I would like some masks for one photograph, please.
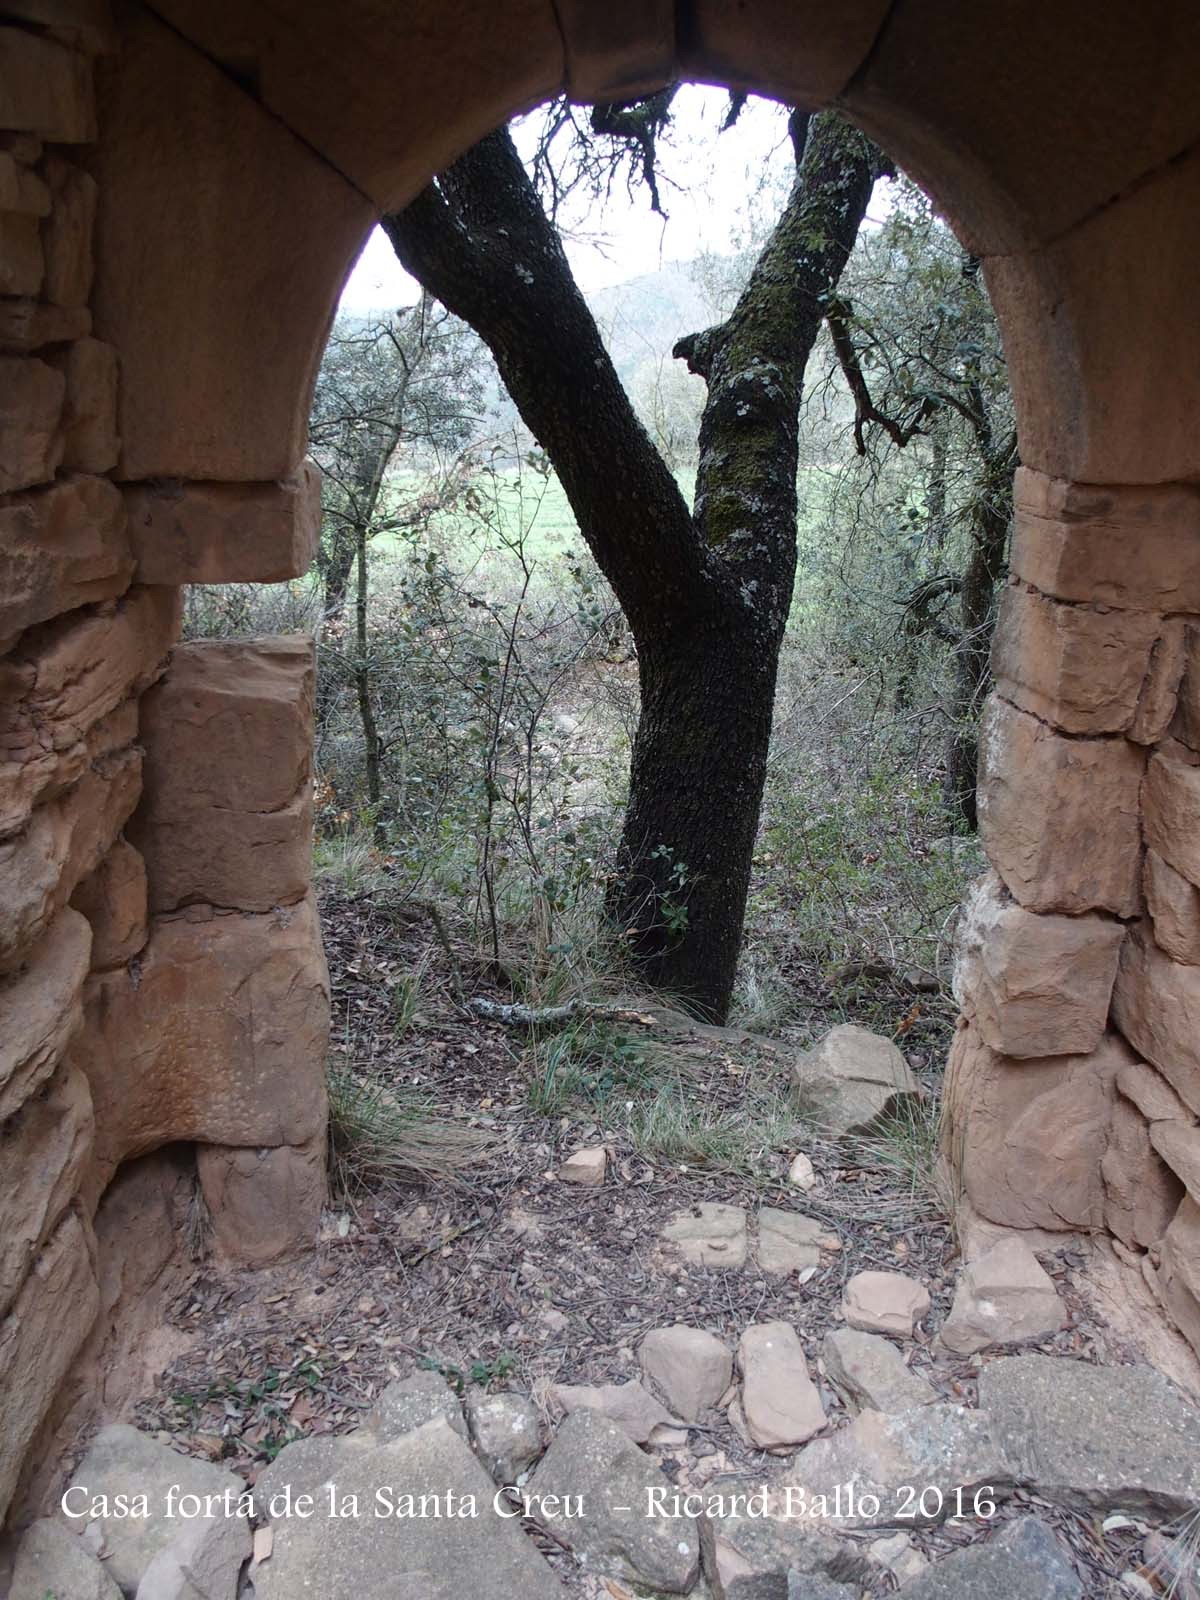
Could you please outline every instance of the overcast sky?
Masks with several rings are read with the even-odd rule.
[[[689,85],[680,89],[673,106],[674,140],[661,151],[662,195],[668,222],[653,213],[644,187],[639,184],[632,201],[620,190],[601,214],[568,216],[567,251],[578,283],[588,291],[654,271],[668,261],[689,260],[706,251],[723,254],[737,248],[739,230],[745,228],[747,199],[758,189],[765,174],[785,182],[792,161],[784,111],[772,102],[752,98],[731,130],[716,136],[729,99],[725,90]],[[343,289],[342,306],[357,311],[411,303],[418,297],[414,281],[401,269],[384,234],[375,229]],[[519,147],[527,154],[536,136],[536,112],[517,131]]]

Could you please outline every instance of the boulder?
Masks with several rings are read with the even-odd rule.
[[[473,1389],[467,1395],[466,1410],[471,1442],[476,1454],[496,1483],[510,1487],[529,1469],[541,1454],[541,1421],[537,1406],[529,1397],[513,1393],[488,1394]]]
[[[436,1419],[441,1419],[463,1439],[468,1439],[468,1429],[459,1400],[445,1379],[436,1371],[422,1368],[406,1379],[393,1381],[386,1387],[363,1423],[363,1430],[382,1443],[388,1443]]]
[[[999,1241],[962,1269],[949,1315],[940,1332],[940,1342],[948,1349],[960,1355],[972,1354],[991,1346],[1043,1338],[1057,1331],[1066,1324],[1065,1311],[1053,1282],[1023,1238],[1015,1234]]]
[[[1003,1529],[941,1559],[899,1591],[906,1600],[1084,1600],[1084,1588],[1064,1545],[1044,1523],[1030,1516],[1008,1522]]]
[[[143,858],[133,846],[119,838],[95,870],[77,886],[70,903],[87,918],[92,929],[92,970],[108,970],[123,965],[143,948],[148,937],[146,872]]]
[[[832,1028],[811,1051],[792,1062],[791,1079],[803,1111],[821,1131],[835,1137],[867,1133],[896,1112],[906,1096],[919,1092],[919,1087],[903,1055],[891,1041],[854,1025],[844,1024]]]
[[[981,840],[992,864],[1016,901],[1030,911],[1076,914],[1100,909],[1127,918],[1138,913],[1141,862],[1140,789],[1146,759],[1145,750],[1121,738],[1071,739],[1058,734],[1041,721],[993,695],[981,720],[978,803]]]
[[[890,1413],[897,1413],[935,1402],[938,1397],[932,1386],[908,1367],[896,1346],[881,1336],[849,1328],[839,1328],[827,1332],[822,1348],[822,1356],[827,1377],[853,1414],[867,1409]]]
[[[103,477],[76,475],[0,508],[0,655],[9,651],[25,629],[78,607],[119,595],[129,586],[133,571],[123,504],[118,488]]]
[[[226,1260],[256,1268],[312,1249],[327,1196],[325,1139],[322,1133],[302,1144],[260,1148],[240,1148],[201,1144],[197,1146],[197,1173],[209,1215],[213,1242]]]
[[[683,1211],[676,1213],[662,1231],[662,1238],[676,1249],[684,1260],[696,1265],[714,1267],[742,1267],[745,1263],[748,1251],[747,1222],[746,1212],[740,1207],[715,1202],[700,1202]]]
[[[90,958],[91,930],[85,918],[68,908],[59,915],[18,971],[0,977],[0,1119],[7,1119],[50,1078],[83,1020],[82,997]]]
[[[761,1270],[769,1275],[786,1275],[819,1265],[820,1257],[819,1241],[826,1233],[825,1225],[802,1214],[764,1206],[757,1212],[757,1259]]]
[[[41,1518],[25,1531],[18,1548],[8,1596],[12,1600],[121,1600],[121,1591],[101,1562],[87,1547],[82,1539],[61,1521]]]
[[[671,1414],[639,1381],[632,1380],[623,1384],[587,1385],[551,1385],[548,1398],[569,1416],[582,1409],[595,1411],[620,1428],[630,1440],[639,1445],[649,1442],[658,1428],[678,1428],[680,1420]]]
[[[608,1156],[605,1146],[594,1146],[575,1151],[560,1167],[557,1175],[559,1180],[588,1188],[602,1187],[605,1179]]]
[[[907,1339],[913,1336],[915,1323],[927,1315],[931,1304],[928,1289],[917,1280],[904,1274],[881,1271],[864,1271],[850,1277],[845,1286],[843,1308],[847,1325],[852,1329],[889,1334]]]
[[[731,1354],[724,1343],[708,1332],[678,1323],[671,1327],[651,1331],[643,1339],[639,1348],[639,1359],[645,1380],[659,1392],[676,1417],[688,1422],[696,1422],[704,1411],[716,1405],[729,1386],[733,1366]]]
[[[167,674],[141,701],[141,738],[146,750],[143,799],[127,833],[146,859],[152,911],[169,911],[194,902],[259,913],[303,898],[311,878],[311,752],[315,657],[311,639],[289,636],[230,641],[194,640],[176,649]]]
[[[687,1594],[694,1585],[699,1571],[699,1536],[694,1518],[659,1510],[654,1497],[671,1497],[675,1491],[669,1479],[617,1426],[594,1410],[582,1409],[565,1418],[528,1486],[537,1520],[556,1534],[593,1573],[608,1574],[670,1594]],[[567,1496],[579,1506],[579,1515],[567,1515]]]
[[[824,1428],[827,1421],[821,1399],[809,1372],[804,1349],[794,1329],[787,1323],[775,1321],[746,1327],[738,1344],[737,1363],[742,1382],[740,1401],[743,1418],[750,1437],[759,1448],[775,1450],[802,1444]]]
[[[1200,1114],[1200,969],[1175,962],[1157,947],[1144,924],[1131,929],[1123,948],[1113,999],[1113,1021],[1141,1056],[1158,1068],[1193,1114]]]
[[[1032,914],[1011,901],[995,873],[986,874],[975,887],[964,910],[957,942],[955,994],[965,1012],[973,1017],[985,1042],[999,1053],[1020,1059],[1092,1052],[1104,1035],[1124,930],[1119,922],[1093,914],[1074,917]]]
[[[1176,745],[1172,748],[1158,750],[1151,756],[1142,793],[1143,821],[1146,843],[1151,850],[1191,884],[1200,883],[1200,767],[1191,751],[1187,752],[1187,761],[1173,758],[1184,747]]]
[[[1017,1481],[1046,1499],[1090,1515],[1118,1511],[1175,1517],[1194,1509],[1200,1494],[1200,1409],[1163,1376],[1149,1367],[1105,1367],[1039,1354],[1004,1356],[983,1365],[979,1381],[979,1405],[990,1417]]]
[[[871,1565],[854,1545],[839,1540],[827,1531],[808,1528],[802,1518],[786,1516],[784,1507],[765,1486],[752,1504],[747,1500],[745,1479],[716,1479],[703,1491],[707,1510],[699,1522],[704,1572],[715,1600],[768,1600],[785,1595],[789,1572],[803,1580],[802,1600],[823,1596],[827,1582],[836,1596],[857,1597],[872,1575]]]

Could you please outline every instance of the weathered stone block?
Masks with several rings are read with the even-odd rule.
[[[1015,521],[1011,567],[1013,573],[1045,594],[1065,600],[1155,612],[1195,612],[1200,610],[1200,489],[1176,483],[1162,486],[1086,484],[1051,478],[1022,466],[1015,476]]]
[[[1143,887],[1152,923],[1155,943],[1174,960],[1187,965],[1200,966],[1200,890],[1171,866],[1151,848],[1147,850],[1143,875]]]
[[[78,340],[53,361],[66,378],[66,401],[63,417],[64,439],[63,470],[90,473],[106,473],[114,467],[119,455],[119,440],[116,429],[118,386],[118,365],[116,352],[111,345],[90,337]],[[142,578],[142,582],[157,582],[161,580]]]
[[[1113,1108],[1108,1144],[1101,1161],[1101,1173],[1105,1186],[1105,1226],[1127,1245],[1145,1249],[1159,1241],[1183,1197],[1183,1186],[1155,1151],[1150,1138],[1150,1127],[1141,1111],[1119,1092]],[[1123,1075],[1118,1072],[1117,1083],[1119,1091]]]
[[[1113,999],[1113,1021],[1140,1055],[1157,1067],[1193,1113],[1200,1114],[1200,968],[1178,964],[1158,948],[1143,925],[1131,930],[1124,943]]]
[[[43,227],[46,267],[43,296],[50,304],[62,307],[86,306],[90,298],[94,268],[93,239],[96,215],[98,188],[90,174],[60,157],[54,156],[47,159],[46,168],[52,195],[52,210]]]
[[[9,651],[23,629],[80,606],[120,594],[128,585],[134,568],[127,538],[125,513],[120,493],[112,483],[101,477],[74,477],[0,507],[0,653]]]
[[[36,216],[0,209],[0,294],[12,296],[37,296],[42,286],[44,270],[44,257],[39,223]]]
[[[1134,717],[1127,730],[1127,737],[1142,745],[1153,745],[1165,736],[1175,716],[1185,667],[1185,625],[1181,618],[1167,618],[1162,621],[1161,630],[1151,653],[1147,674],[1140,693]]]
[[[1158,1154],[1184,1185],[1192,1199],[1200,1203],[1200,1127],[1176,1121],[1161,1121],[1150,1124],[1150,1140]]]
[[[91,313],[87,307],[59,308],[24,298],[0,301],[0,352],[15,353],[29,353],[50,344],[64,343],[87,335],[91,328]]]
[[[123,839],[118,839],[96,870],[79,884],[71,899],[72,906],[86,916],[92,928],[92,970],[108,970],[122,965],[141,950],[148,938],[146,865],[139,852]]]
[[[1167,1311],[1183,1335],[1200,1356],[1200,1203],[1187,1197],[1168,1228],[1162,1242],[1158,1288]]]
[[[1119,1093],[1139,1109],[1146,1121],[1177,1120],[1190,1124],[1193,1115],[1162,1075],[1144,1062],[1134,1060],[1119,1069],[1116,1082]]]
[[[1112,1116],[1115,1073],[1132,1058],[1123,1041],[1110,1033],[1092,1055],[1054,1057],[1039,1061],[1015,1061],[990,1050],[973,1024],[960,1024],[948,1064],[943,1141],[945,1156],[976,1210],[989,1220],[1007,1227],[1096,1230],[1104,1226],[1105,1197],[1100,1168]]]
[[[1127,918],[1138,913],[1140,897],[1141,846],[1139,796],[1146,752],[1121,738],[1069,739],[996,696],[989,701],[981,724],[979,802],[980,831],[988,857],[1014,898],[1029,911],[1075,913],[1103,909]]]
[[[232,1148],[203,1144],[197,1146],[197,1170],[211,1220],[214,1243],[227,1258],[253,1268],[312,1249],[326,1196],[325,1140],[321,1134],[301,1146],[284,1145],[271,1148]]]
[[[38,358],[0,357],[0,495],[52,480],[62,456],[63,444],[60,424],[65,398],[65,381],[61,374]]]
[[[131,534],[140,580],[149,583],[276,582],[303,575],[314,561],[320,530],[321,481],[318,467],[306,460],[295,479],[279,484],[138,484],[125,487]]]
[[[39,945],[28,956],[21,970],[0,978],[0,1119],[8,1119],[50,1078],[81,1023],[83,990],[89,964],[91,931],[84,917],[69,909],[62,912]]]
[[[0,1125],[0,1316],[8,1311],[38,1252],[56,1226],[77,1190],[91,1152],[93,1117],[88,1081],[71,1064],[63,1064],[45,1086],[33,1094],[14,1115]]]
[[[1067,732],[1093,734],[1122,732],[1132,724],[1162,624],[1156,615],[1080,605],[1063,605],[1018,582],[1005,589],[993,646],[993,668],[1000,693],[1014,704]]]
[[[98,1194],[122,1159],[180,1140],[248,1147],[304,1145],[324,1132],[326,1109],[324,1073],[329,1027],[329,985],[313,899],[267,916],[200,909],[154,921],[136,978],[123,970],[92,976],[87,985],[86,1027],[71,1055],[91,1081],[96,1117],[96,1171],[90,1188]]]
[[[169,910],[194,901],[257,912],[296,901],[306,893],[311,875],[311,735],[316,656],[312,641],[297,636],[243,641],[192,641],[176,649],[166,678],[142,699],[141,735],[147,752],[145,796],[128,834],[146,858],[152,911]]]
[[[74,1213],[69,1211],[38,1257],[6,1319],[0,1325],[0,1517],[7,1511],[26,1451],[74,1357],[90,1331],[98,1309],[98,1290],[84,1226]]]
[[[1089,1053],[1097,1048],[1104,1034],[1124,929],[1120,923],[1093,914],[1074,917],[1034,914],[1011,902],[995,874],[987,874],[976,886],[964,911],[959,933],[955,993],[966,1014],[973,1015],[984,1041],[1001,1054],[1023,1058]]]
[[[46,37],[18,28],[0,25],[0,129],[31,132],[53,143],[87,143],[95,140],[96,132],[90,63],[81,55]]]
[[[51,203],[49,188],[43,180],[19,161],[11,150],[0,150],[0,212],[21,214],[33,217],[43,217],[49,212]]]
[[[1176,752],[1183,752],[1185,747],[1176,745],[1155,753],[1150,760],[1142,793],[1144,832],[1149,848],[1193,884],[1200,884],[1200,766],[1173,758]]]

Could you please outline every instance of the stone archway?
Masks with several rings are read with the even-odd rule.
[[[308,659],[289,645],[184,651],[161,683],[183,582],[283,578],[307,565],[316,531],[316,482],[302,463],[308,395],[338,288],[371,223],[501,118],[568,86],[579,98],[619,98],[683,75],[846,108],[936,195],[984,265],[1005,333],[1021,428],[1017,539],[985,746],[984,827],[996,876],[973,903],[951,1089],[950,1149],[973,1207],[995,1223],[1111,1232],[1147,1274],[1176,1323],[1200,1350],[1200,862],[1194,841],[1200,806],[1200,462],[1200,335],[1191,302],[1200,211],[1199,14],[1182,0],[1098,14],[1094,5],[896,0],[588,5],[582,1],[339,6],[334,33],[324,6],[128,0],[14,0],[0,29],[0,513],[6,740],[0,772],[0,1106],[7,1165],[0,1184],[0,1512],[100,1306],[92,1219],[118,1164],[172,1140],[199,1142],[212,1195],[251,1259],[295,1240],[318,1202],[325,1006],[319,935],[305,891]]]

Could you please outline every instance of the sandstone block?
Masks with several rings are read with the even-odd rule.
[[[635,1380],[623,1384],[587,1385],[552,1385],[548,1395],[568,1416],[581,1409],[597,1411],[618,1427],[635,1443],[640,1445],[649,1442],[657,1429],[678,1426],[680,1422],[639,1382]]]
[[[468,1429],[459,1400],[441,1374],[430,1370],[419,1370],[406,1379],[394,1381],[386,1386],[363,1425],[363,1431],[383,1443],[395,1440],[439,1418],[463,1439],[468,1438]]]
[[[1139,1109],[1146,1121],[1177,1120],[1189,1123],[1193,1120],[1192,1114],[1164,1077],[1155,1069],[1140,1061],[1131,1061],[1119,1069],[1116,1079],[1117,1091]]]
[[[1153,745],[1163,738],[1175,719],[1185,667],[1185,642],[1188,629],[1180,618],[1166,618],[1152,652],[1146,678],[1139,697],[1137,709],[1127,732],[1129,738],[1142,745]]]
[[[0,508],[0,654],[8,651],[24,629],[75,608],[120,594],[127,588],[134,569],[127,538],[124,511],[119,491],[105,478],[83,476],[67,479]]]
[[[85,1034],[73,1054],[91,1081],[96,1117],[96,1178],[100,1188],[120,1160],[178,1140],[248,1147],[301,1146],[324,1133],[326,1109],[324,1071],[329,1029],[329,985],[313,899],[265,916],[205,909],[154,920],[136,979],[124,970],[94,975],[87,985]]]
[[[1015,899],[1029,911],[1075,913],[1104,909],[1120,916],[1133,916],[1139,908],[1140,844],[1139,794],[1146,757],[1141,748],[1122,739],[1066,739],[1036,718],[995,697],[987,705],[980,729],[979,831],[990,861]]]
[[[320,532],[321,480],[316,463],[305,461],[294,479],[274,484],[218,484],[212,483],[132,484],[125,487],[132,539],[141,582],[153,583],[276,582],[303,575],[314,561]]]
[[[37,296],[41,287],[44,273],[44,258],[38,217],[0,209],[0,293],[9,296]]]
[[[0,301],[0,352],[12,354],[28,354],[50,344],[64,343],[87,335],[91,328],[91,313],[87,307],[62,308],[23,298]]]
[[[20,162],[10,150],[0,150],[0,212],[19,213],[34,217],[46,216],[50,208],[50,192],[44,181]]]
[[[237,1593],[240,1575],[252,1555],[253,1545],[247,1516],[220,1514],[212,1518],[196,1517],[186,1519],[168,1544],[149,1561],[138,1585],[135,1600],[224,1600]],[[244,1490],[244,1486],[230,1486],[231,1497]]]
[[[107,970],[123,965],[143,948],[148,936],[146,872],[144,862],[139,852],[122,839],[118,839],[96,870],[79,884],[71,899],[71,905],[87,917],[92,929],[92,970]]]
[[[0,1517],[7,1512],[27,1450],[79,1348],[90,1331],[98,1309],[98,1291],[84,1226],[73,1212],[68,1212],[37,1258],[8,1315],[0,1325]]]
[[[802,1109],[823,1132],[835,1137],[868,1132],[895,1113],[905,1096],[918,1092],[918,1085],[903,1055],[892,1041],[855,1025],[843,1024],[832,1028],[811,1051],[799,1056],[792,1064],[791,1079]]]
[[[801,1341],[789,1323],[774,1321],[747,1326],[742,1335],[737,1350],[737,1366],[742,1382],[740,1401],[746,1427],[753,1442],[761,1449],[777,1449],[801,1444],[823,1429],[827,1420],[818,1390],[812,1380]]]
[[[166,911],[195,901],[255,912],[294,902],[305,895],[311,874],[311,736],[315,665],[312,640],[291,637],[240,641],[193,641],[176,649],[166,678],[142,700],[141,734],[146,750],[145,795],[128,835],[145,856],[153,911]]]
[[[1151,756],[1142,793],[1143,822],[1147,844],[1154,852],[1191,883],[1200,885],[1200,767],[1174,759],[1166,752],[1160,751]]]
[[[1200,1115],[1200,968],[1178,964],[1158,948],[1143,925],[1132,929],[1124,944],[1113,1000],[1113,1017],[1116,1025],[1140,1055],[1157,1067],[1192,1112]]]
[[[1157,1153],[1150,1140],[1150,1126],[1142,1112],[1119,1092],[1113,1107],[1108,1143],[1100,1163],[1105,1192],[1105,1227],[1128,1246],[1146,1249],[1160,1240],[1183,1199],[1183,1185]],[[1117,1082],[1120,1091],[1122,1073],[1118,1073]]]
[[[827,1333],[822,1348],[822,1356],[829,1380],[846,1402],[852,1414],[867,1409],[883,1412],[901,1412],[936,1401],[938,1397],[931,1385],[908,1367],[896,1346],[882,1336],[849,1328],[838,1328]]]
[[[1170,1169],[1181,1181],[1194,1201],[1200,1202],[1200,1127],[1175,1121],[1158,1121],[1150,1124],[1149,1137],[1155,1150]]]
[[[982,1540],[944,1556],[901,1589],[907,1600],[1085,1600],[1084,1591],[1069,1552],[1045,1523],[1027,1515],[1005,1523],[1003,1527]]]
[[[653,1330],[644,1337],[639,1348],[639,1361],[646,1380],[661,1393],[674,1414],[685,1421],[695,1422],[706,1409],[716,1405],[728,1387],[732,1376],[732,1357],[723,1342],[704,1330],[678,1324],[672,1327]]]
[[[852,1276],[846,1283],[843,1308],[848,1328],[883,1333],[907,1339],[913,1336],[915,1324],[929,1312],[931,1302],[928,1290],[921,1282],[904,1274],[882,1271],[863,1271]]]
[[[602,1145],[577,1150],[563,1164],[557,1174],[560,1181],[568,1182],[583,1187],[594,1188],[604,1186],[608,1157],[606,1148]]]
[[[12,492],[52,480],[62,457],[63,441],[60,426],[65,397],[65,379],[52,367],[34,357],[0,356],[0,495]]]
[[[1200,489],[1185,485],[1142,486],[1085,484],[1052,478],[1023,466],[1014,478],[1016,511],[1011,565],[1013,573],[1045,594],[1064,600],[1154,612],[1200,612],[1200,546],[1195,535],[1200,523]]]
[[[1135,717],[1153,651],[1163,625],[1155,614],[1081,605],[1063,605],[1019,582],[1004,590],[992,653],[993,668],[1000,694],[1017,706],[1068,732],[1084,734],[1115,733],[1129,728]]]
[[[0,129],[28,132],[54,143],[92,143],[96,135],[90,63],[80,55],[47,37],[17,28],[0,25]]]
[[[93,1119],[88,1083],[76,1069],[65,1063],[44,1087],[32,1095],[14,1115],[0,1125],[0,1146],[5,1154],[0,1170],[0,1317],[9,1310],[37,1254],[59,1222],[78,1187],[91,1150]]]
[[[855,1600],[876,1574],[858,1546],[807,1526],[804,1518],[788,1515],[785,1497],[767,1483],[753,1483],[754,1502],[747,1497],[747,1479],[716,1478],[706,1487],[705,1498],[711,1509],[699,1520],[704,1570],[715,1600],[750,1600],[797,1595],[798,1600]]]
[[[1143,888],[1153,928],[1154,942],[1174,960],[1186,965],[1200,966],[1200,890],[1152,849],[1147,849],[1143,874]]]
[[[120,1589],[82,1539],[62,1521],[46,1518],[33,1523],[23,1536],[17,1555],[8,1600],[46,1600],[49,1595],[56,1600],[122,1600]]]
[[[316,1237],[327,1192],[324,1136],[320,1135],[304,1145],[267,1148],[230,1148],[204,1144],[197,1147],[197,1171],[210,1216],[214,1242],[224,1256],[244,1266],[257,1267],[311,1250]]]
[[[521,1474],[529,1469],[541,1453],[541,1421],[538,1408],[529,1397],[513,1393],[486,1394],[473,1389],[467,1397],[466,1406],[472,1448],[495,1482],[503,1486],[514,1485]]]
[[[764,1206],[757,1213],[757,1259],[761,1270],[769,1275],[787,1275],[820,1264],[820,1240],[827,1230],[825,1225],[812,1218],[797,1213]]]
[[[960,1025],[947,1070],[943,1150],[974,1208],[989,1221],[1009,1227],[1096,1230],[1104,1226],[1105,1198],[1100,1169],[1111,1122],[1116,1072],[1132,1058],[1123,1041],[1110,1033],[1092,1055],[1059,1057],[1018,1062],[991,1051],[972,1024]]]
[[[712,1202],[700,1202],[697,1206],[677,1213],[662,1231],[662,1238],[677,1249],[685,1260],[695,1265],[717,1267],[741,1267],[746,1261],[748,1250],[747,1218],[744,1209],[731,1205]]]
[[[119,455],[119,440],[116,430],[116,415],[118,388],[118,366],[116,350],[107,343],[89,337],[75,341],[63,355],[54,358],[53,364],[61,370],[66,380],[66,399],[63,421],[65,436],[62,466],[64,470],[85,473],[106,473],[114,467]],[[142,578],[142,582],[157,582],[166,580]]]
[[[1200,626],[1181,623],[1183,667],[1178,695],[1178,714],[1172,732],[1195,752],[1200,752]]]
[[[1162,1240],[1162,1262],[1158,1277],[1158,1287],[1166,1309],[1180,1331],[1200,1356],[1200,1205],[1193,1198],[1185,1198]]]
[[[82,995],[90,957],[91,933],[87,921],[76,912],[64,909],[18,971],[0,978],[0,1119],[7,1119],[50,1078],[82,1021]]]
[[[996,874],[988,874],[975,886],[960,923],[955,981],[955,994],[967,1015],[973,1015],[983,1039],[995,1050],[1018,1059],[1092,1052],[1104,1035],[1124,930],[1122,924],[1094,914],[1075,917],[1031,913],[1010,900]]]
[[[93,275],[93,244],[98,188],[92,176],[62,157],[52,156],[45,163],[53,198],[52,209],[43,229],[46,258],[46,273],[42,297],[53,305],[65,307],[87,306],[90,298]]]
[[[962,1269],[951,1310],[939,1334],[942,1345],[963,1356],[997,1345],[1047,1337],[1066,1325],[1065,1310],[1052,1280],[1023,1238],[1015,1233],[999,1241]]]

